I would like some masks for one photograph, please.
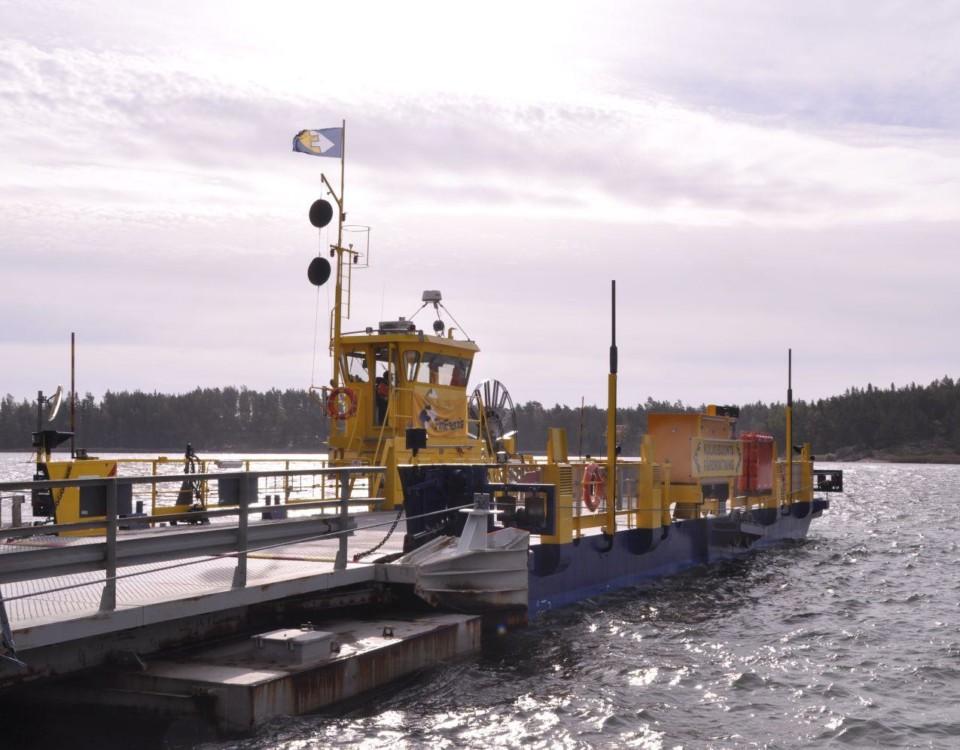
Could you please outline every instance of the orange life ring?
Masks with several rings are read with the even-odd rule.
[[[598,464],[592,462],[585,467],[583,479],[583,489],[582,500],[589,510],[596,511],[600,504],[600,500],[605,500],[605,479],[602,474],[602,470]]]
[[[326,406],[328,414],[332,418],[340,421],[345,420],[355,415],[357,408],[357,400],[356,395],[353,389],[348,387],[337,387],[331,391],[327,398]]]

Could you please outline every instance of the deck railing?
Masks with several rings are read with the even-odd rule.
[[[69,545],[8,551],[0,554],[0,584],[102,570],[105,578],[81,585],[105,584],[100,603],[100,611],[115,610],[117,579],[127,576],[117,574],[117,567],[177,560],[182,561],[171,568],[208,561],[217,557],[235,557],[233,588],[244,588],[247,582],[247,554],[284,544],[315,539],[339,539],[334,570],[346,569],[348,539],[357,525],[350,516],[351,506],[377,504],[377,498],[351,496],[354,475],[383,473],[383,467],[366,466],[262,471],[250,471],[36,481],[0,482],[0,495],[71,488],[104,488],[106,515],[75,523],[23,525],[1,529],[0,538],[19,539],[72,532],[102,533],[102,542],[92,536]],[[118,487],[136,486],[166,483],[207,482],[223,479],[239,482],[238,504],[232,506],[200,509],[182,513],[157,515],[135,514],[121,516],[118,511]],[[281,507],[298,513],[298,517],[280,519],[250,526],[250,514],[260,513],[267,519],[278,513],[278,505],[258,504],[260,485],[298,477],[320,477],[323,485],[330,474],[336,479],[337,498],[295,502]],[[134,534],[120,537],[121,527],[141,528],[170,523],[204,524],[203,526],[151,535]],[[333,515],[300,516],[299,511],[332,508],[336,511]],[[210,523],[211,519],[235,517],[235,523]]]

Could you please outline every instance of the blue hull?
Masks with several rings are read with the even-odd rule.
[[[666,530],[629,529],[616,532],[612,538],[602,535],[587,536],[566,545],[542,544],[531,545],[532,552],[529,569],[529,617],[533,618],[553,608],[565,606],[589,597],[700,566],[738,557],[753,551],[771,546],[783,540],[805,538],[812,519],[819,517],[829,502],[818,499],[810,503],[797,503],[787,515],[778,510],[734,512],[725,516],[676,521]]]
[[[732,559],[787,539],[805,539],[812,520],[821,516],[829,501],[817,498],[810,502],[796,502],[787,509],[735,510],[722,516],[674,521],[667,529],[623,529],[611,537],[595,533],[566,544],[531,544],[528,568],[528,619],[553,608],[565,606],[589,597],[711,563]],[[494,486],[488,483],[486,465],[443,465],[401,466],[407,524],[403,552],[408,552],[438,536],[460,536],[466,516],[459,511],[478,493],[489,493]],[[555,533],[550,521],[541,520],[550,530],[527,529],[533,533]],[[495,529],[491,518],[489,530]]]

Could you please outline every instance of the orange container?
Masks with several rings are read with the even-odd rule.
[[[743,458],[741,475],[739,481],[740,492],[747,493],[771,492],[773,485],[774,443],[772,435],[753,432],[742,433],[740,439],[743,446]]]

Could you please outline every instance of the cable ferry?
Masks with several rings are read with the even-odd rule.
[[[52,451],[74,435],[43,426],[55,419],[62,391],[49,398],[38,392],[34,481],[0,482],[0,491],[31,493],[32,525],[18,516],[27,494],[13,496],[14,521],[0,545],[0,693],[24,706],[40,705],[28,682],[69,678],[43,694],[73,706],[99,701],[211,717],[228,731],[244,731],[276,716],[313,711],[437,662],[479,649],[482,625],[511,626],[593,595],[803,537],[829,506],[826,493],[842,491],[842,472],[815,469],[810,446],[793,442],[792,353],[787,357],[786,445],[781,453],[772,435],[737,431],[738,409],[711,404],[701,413],[648,413],[648,429],[638,446],[620,445],[617,405],[616,283],[612,282],[605,457],[571,456],[563,429],[547,430],[542,457],[518,451],[515,405],[501,381],[469,382],[479,349],[445,307],[440,291],[424,291],[416,314],[349,331],[351,277],[369,262],[369,246],[344,241],[343,128],[298,133],[294,150],[341,157],[339,193],[321,177],[336,206],[336,242],[309,263],[308,280],[318,287],[334,277],[335,298],[330,327],[331,379],[321,387],[310,384],[330,419],[329,465],[256,469],[247,462],[230,461],[242,471],[212,472],[187,444],[181,473],[165,473],[180,460],[149,459],[149,476],[121,475],[119,459],[95,459],[71,447],[69,460],[54,460]],[[323,198],[312,204],[308,219],[319,230],[333,222],[335,206]],[[433,316],[426,327],[416,320],[422,310]]]
[[[399,318],[351,332],[341,330],[349,317],[352,274],[367,265],[369,247],[344,244],[343,163],[346,124],[325,132],[338,147],[333,155],[341,157],[340,193],[321,176],[333,204],[323,198],[312,203],[309,221],[320,230],[337,218],[337,241],[328,249],[335,267],[321,255],[310,261],[307,278],[318,287],[334,277],[335,303],[331,315],[332,380],[317,390],[331,420],[329,447],[332,464],[385,466],[384,478],[370,477],[371,496],[382,497],[383,507],[407,514],[404,556],[396,562],[417,565],[416,593],[431,603],[464,611],[517,610],[525,617],[599,593],[805,536],[811,523],[830,506],[824,494],[842,491],[842,471],[815,469],[809,444],[795,445],[792,424],[792,352],[788,357],[786,447],[781,455],[772,435],[737,432],[738,408],[711,405],[702,413],[648,414],[648,429],[633,459],[622,458],[615,418],[617,401],[616,286],[611,282],[611,342],[609,346],[607,456],[593,460],[570,456],[565,431],[553,428],[544,436],[545,458],[518,454],[516,415],[510,394],[500,381],[485,381],[470,391],[469,378],[478,348],[446,310],[439,290],[423,291],[421,310],[429,308],[436,317],[427,331],[412,319]],[[311,131],[302,131],[294,140],[294,150],[309,140]],[[472,502],[477,506],[467,514],[463,506]]]

